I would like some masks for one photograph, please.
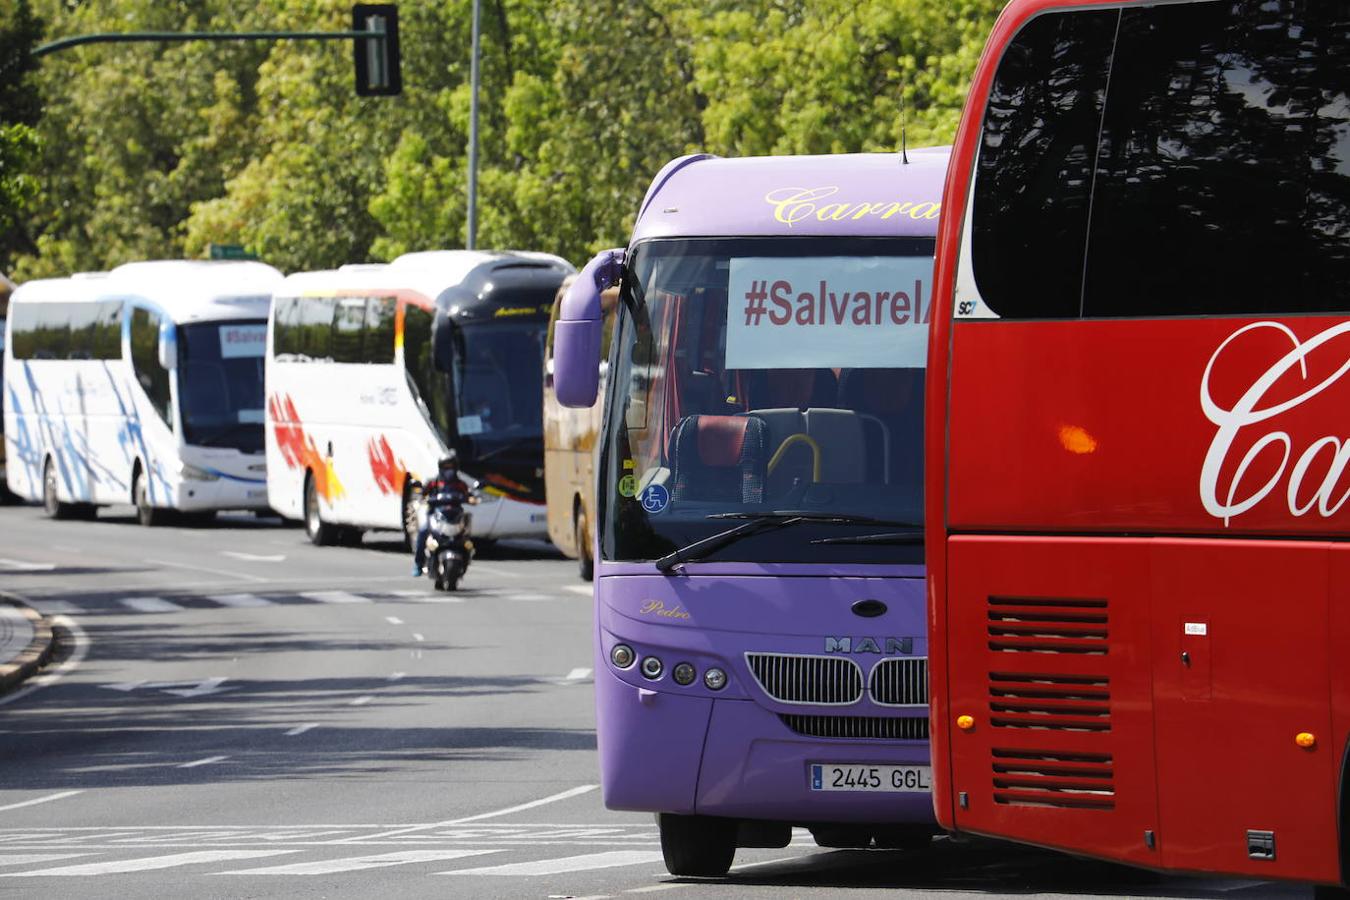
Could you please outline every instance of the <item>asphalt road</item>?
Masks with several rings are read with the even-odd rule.
[[[828,897],[887,889],[899,897],[1031,896],[1304,897],[1310,891],[1255,882],[1171,879],[1033,850],[942,839],[922,851],[833,851],[817,849],[804,831],[785,850],[741,850],[729,879],[707,882],[673,878],[664,871],[652,817],[604,810],[596,784],[589,590],[547,547],[513,546],[476,561],[458,594],[437,595],[425,579],[412,579],[395,534],[368,536],[362,548],[315,548],[279,521],[225,515],[215,527],[141,529],[128,509],[104,511],[97,522],[53,522],[31,507],[0,508],[0,585],[53,616],[61,629],[61,658],[34,682],[0,699],[0,895],[81,897],[456,896],[489,897]]]

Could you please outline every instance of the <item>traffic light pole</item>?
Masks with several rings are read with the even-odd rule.
[[[472,4],[470,133],[469,138],[468,163],[467,234],[466,249],[476,249],[477,215],[477,176],[478,130],[480,41],[480,0],[473,0]]]
[[[76,46],[100,43],[153,43],[208,41],[214,42],[268,40],[331,40],[382,39],[377,32],[351,30],[335,32],[260,31],[256,32],[149,32],[99,33],[67,37],[38,46],[31,54],[36,58]]]

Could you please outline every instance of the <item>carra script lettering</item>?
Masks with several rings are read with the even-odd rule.
[[[1272,420],[1320,395],[1350,371],[1350,352],[1334,371],[1285,400],[1262,405],[1269,390],[1296,366],[1305,382],[1308,378],[1307,360],[1319,349],[1350,332],[1350,322],[1339,323],[1302,342],[1285,324],[1263,320],[1238,329],[1220,344],[1207,364],[1200,385],[1200,403],[1205,416],[1218,427],[1202,465],[1199,483],[1201,500],[1205,510],[1228,526],[1233,518],[1247,512],[1282,487],[1289,514],[1299,518],[1314,510],[1325,519],[1337,513],[1350,498],[1350,488],[1341,489],[1341,481],[1350,458],[1350,439],[1329,435],[1316,438],[1296,455],[1292,435],[1273,424],[1252,442],[1225,485],[1220,483],[1227,459],[1240,434]],[[1262,329],[1274,329],[1289,340],[1290,349],[1257,377],[1230,408],[1215,401],[1210,392],[1210,375],[1227,349],[1241,336]],[[1272,471],[1262,467],[1259,474],[1250,471],[1267,448],[1275,448],[1277,463]],[[1326,458],[1326,468],[1310,474],[1319,457]]]

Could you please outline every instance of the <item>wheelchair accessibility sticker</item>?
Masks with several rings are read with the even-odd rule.
[[[643,509],[650,514],[657,514],[665,510],[669,504],[670,498],[668,490],[662,484],[651,484],[644,489],[639,496]]]

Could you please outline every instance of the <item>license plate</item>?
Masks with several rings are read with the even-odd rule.
[[[812,764],[809,769],[812,791],[931,793],[932,787],[931,767],[925,766],[878,766],[843,764]]]

